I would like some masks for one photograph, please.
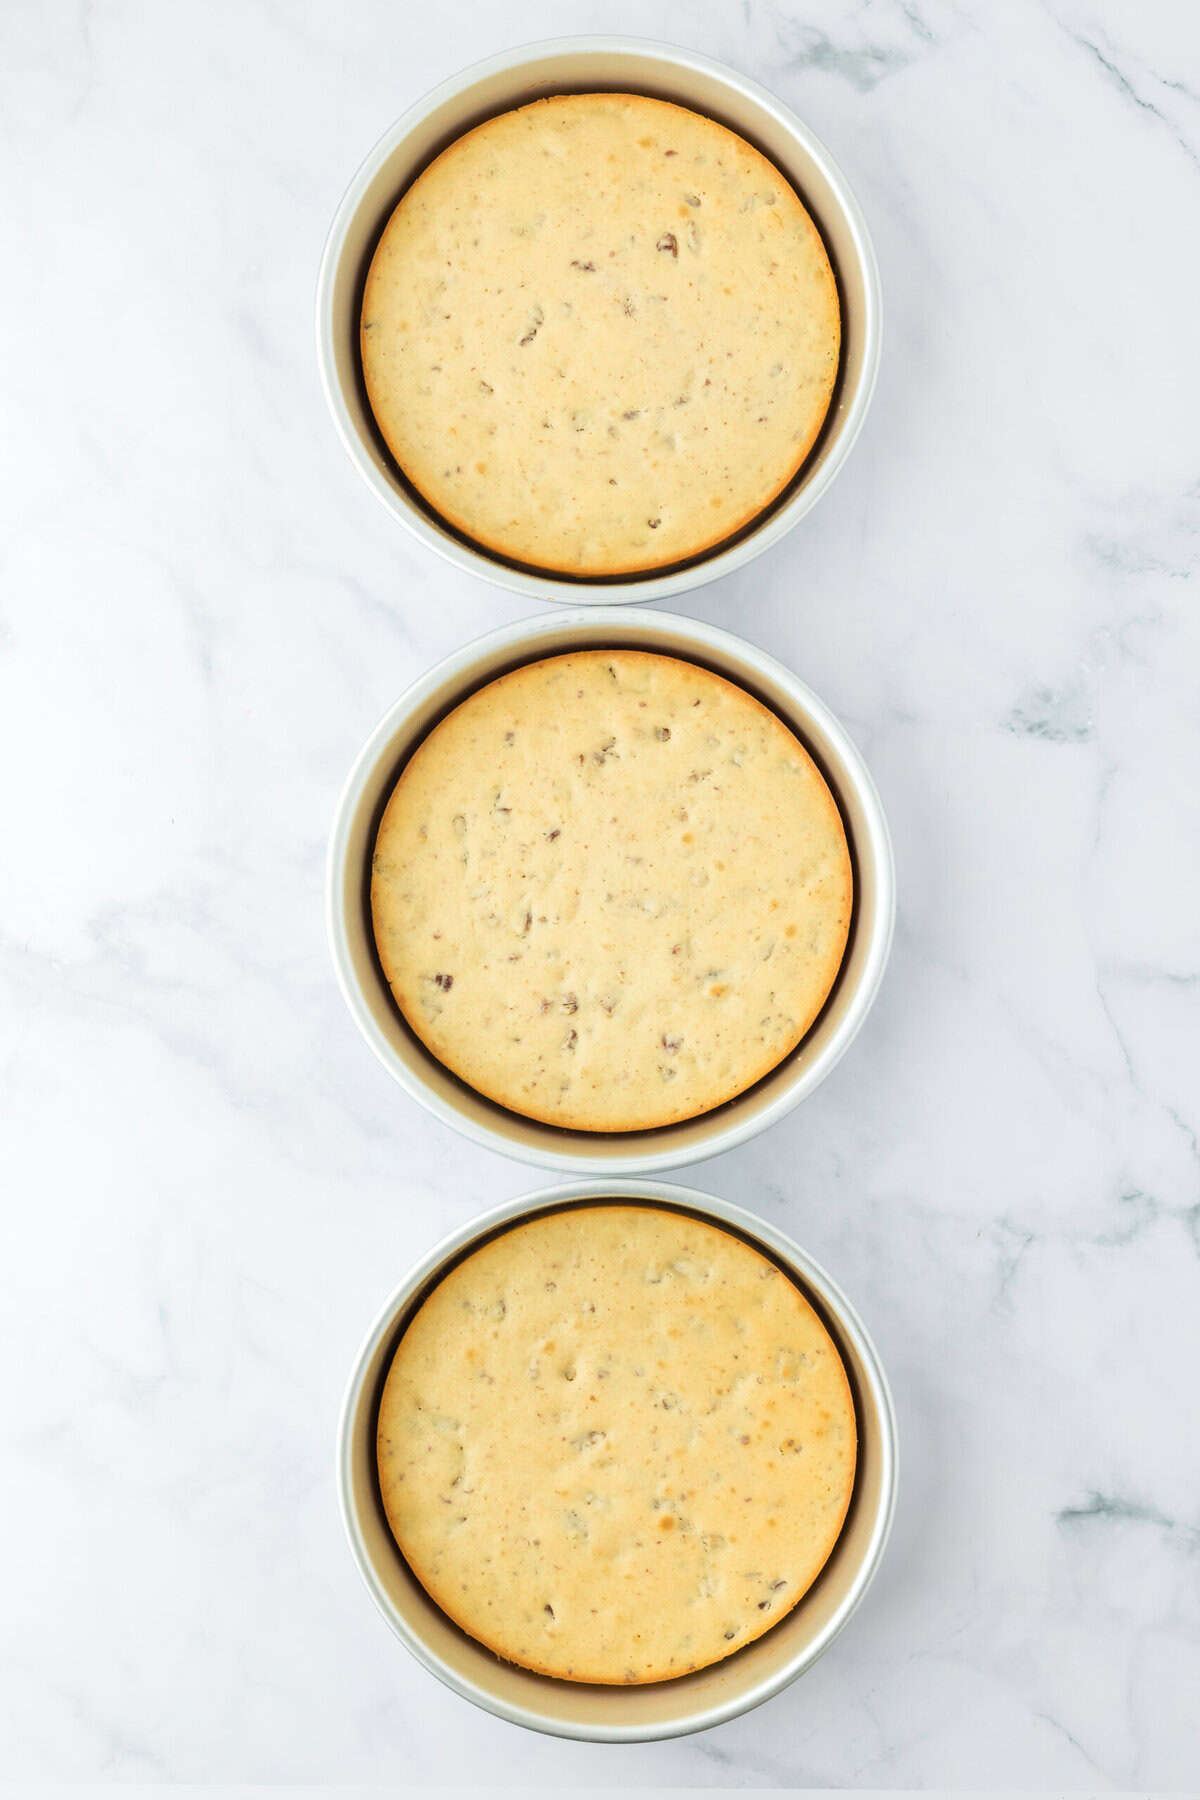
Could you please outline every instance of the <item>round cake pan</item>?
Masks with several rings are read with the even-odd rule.
[[[889,1388],[875,1348],[853,1308],[824,1270],[782,1232],[736,1205],[686,1188],[651,1181],[579,1182],[508,1202],[452,1234],[414,1268],[386,1302],[358,1354],[343,1403],[337,1450],[337,1475],[343,1519],[355,1560],[377,1608],[412,1654],[452,1690],[510,1722],[561,1736],[607,1742],[629,1742],[681,1735],[721,1723],[762,1703],[806,1671],[832,1642],[863,1598],[883,1556],[893,1514],[897,1475],[896,1423]],[[858,1466],[847,1520],[829,1562],[805,1597],[775,1628],[716,1666],[670,1681],[636,1687],[605,1687],[552,1679],[506,1663],[455,1626],[420,1587],[397,1548],[384,1515],[377,1478],[376,1423],[382,1385],[403,1328],[427,1291],[457,1260],[499,1230],[542,1213],[601,1201],[648,1201],[684,1210],[739,1233],[791,1275],[820,1313],[842,1356],[853,1389],[858,1429]]]
[[[734,570],[779,540],[812,507],[840,469],[862,425],[874,388],[880,351],[881,305],[877,266],[862,213],[841,171],[818,139],[770,93],[739,73],[693,52],[635,39],[582,37],[531,44],[477,64],[434,90],[395,122],[362,164],[337,211],[325,246],[317,290],[317,352],[322,383],[336,428],[356,468],[388,510],[424,542],[458,566],[514,591],[541,599],[597,604],[671,597]],[[580,579],[543,573],[504,561],[451,530],[417,495],[386,451],[365,398],[359,351],[359,323],[365,274],[383,228],[399,198],[425,166],[453,140],[491,116],[551,94],[596,90],[639,92],[676,102],[724,123],[764,152],[792,182],[820,230],[839,282],[843,337],[841,367],[830,413],[813,452],[780,499],[737,537],[685,566],[619,579]]]
[[[327,916],[334,967],[350,1011],[370,1046],[396,1080],[435,1115],[489,1148],[549,1169],[576,1174],[653,1173],[723,1152],[763,1130],[813,1091],[847,1050],[873,1002],[888,957],[895,911],[892,850],[881,803],[866,765],[838,720],[793,673],[748,643],[718,628],[654,609],[561,610],[503,627],[456,652],[411,686],[382,719],[357,758],[336,813],[328,859]],[[523,663],[574,650],[622,647],[672,654],[708,667],[754,693],[790,726],[819,765],[839,806],[850,846],[855,882],[855,900],[846,954],[830,997],[808,1035],[784,1061],[748,1091],[707,1114],[662,1128],[626,1133],[580,1132],[523,1118],[476,1093],[436,1060],[406,1024],[391,995],[375,950],[369,903],[370,865],[380,816],[404,762],[436,722],[474,690]]]

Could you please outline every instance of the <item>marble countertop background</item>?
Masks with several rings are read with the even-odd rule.
[[[1094,0],[609,0],[445,0],[441,7],[216,0],[205,6],[8,3],[0,16],[4,232],[0,625],[1,1343],[6,1389],[0,1561],[0,1765],[9,1780],[893,1787],[1178,1788],[1200,1785],[1200,1056],[1200,681],[1197,348],[1200,32],[1193,6]],[[312,295],[325,226],[360,156],[414,97],[475,58],[527,39],[589,30],[636,31],[710,52],[766,82],[832,146],[868,213],[885,281],[885,353],[874,411],[838,485],[782,547],[689,603],[790,663],[841,714],[870,760],[895,832],[901,909],[890,974],[866,1030],[821,1091],[770,1134],[689,1178],[780,1223],[826,1264],[860,1307],[892,1374],[902,1435],[902,1493],[890,1555],[866,1603],[825,1660],[758,1713],[692,1740],[622,1750],[537,1739],[470,1709],[405,1657],[360,1589],[336,1516],[331,1445],[342,1386],[362,1331],[407,1263],[449,1227],[545,1178],[465,1144],[405,1100],[359,1041],[332,982],[320,894],[326,834],[339,785],[375,718],[431,660],[530,606],[455,572],[410,542],[355,477],[324,413],[312,355]]]

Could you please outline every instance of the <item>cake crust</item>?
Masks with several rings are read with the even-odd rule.
[[[384,440],[414,489],[451,525],[495,554],[529,566],[581,577],[608,577],[660,568],[699,555],[739,531],[779,495],[806,459],[828,411],[840,357],[840,314],[836,283],[822,239],[795,191],[774,165],[724,125],[672,103],[632,94],[583,94],[548,98],[491,119],[452,143],[413,183],[390,216],[368,270],[361,319],[361,356],[368,399]]]
[[[857,1456],[854,1405],[844,1367],[828,1331],[797,1286],[772,1262],[731,1232],[666,1208],[605,1203],[547,1214],[502,1233],[457,1265],[426,1298],[400,1339],[382,1394],[377,1445],[381,1494],[392,1533],[418,1581],[457,1625],[505,1659],[548,1676],[591,1683],[632,1685],[676,1677],[721,1661],[778,1623],[806,1594],[837,1542],[852,1494]]]
[[[408,1024],[435,1057],[478,1092],[525,1117],[583,1132],[642,1131],[694,1117],[736,1097],[776,1066],[802,1041],[830,993],[844,955],[854,898],[851,865],[841,814],[819,770],[791,730],[753,696],[706,668],[655,652],[581,651],[525,665],[472,694],[430,733],[406,764],[385,807],[373,854],[370,897],[376,947],[392,994]]]

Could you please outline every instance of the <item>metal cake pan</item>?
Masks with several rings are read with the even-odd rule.
[[[599,605],[673,597],[741,567],[788,533],[825,492],[844,463],[864,421],[874,388],[880,354],[881,298],[876,261],[861,208],[826,146],[787,108],[756,81],[695,52],[633,38],[581,37],[531,44],[478,63],[436,88],[397,120],[362,163],[339,207],[328,235],[319,275],[316,312],[317,354],[321,380],[335,427],[356,469],[389,512],[418,539],[460,568],[535,599]],[[581,579],[530,570],[488,552],[448,527],[403,479],[374,424],[363,386],[359,348],[361,298],[367,267],[390,212],[417,175],[449,143],[487,118],[549,94],[595,90],[640,92],[677,102],[729,126],[766,154],[797,189],[824,240],[838,281],[842,314],[842,359],[831,411],[814,450],[777,501],[735,537],[676,569],[614,579]]]
[[[343,1519],[356,1565],[379,1612],[417,1661],[456,1693],[509,1722],[559,1736],[605,1742],[633,1742],[681,1735],[717,1725],[760,1704],[803,1674],[831,1644],[863,1599],[883,1557],[893,1515],[897,1480],[897,1439],[892,1399],[878,1353],[851,1303],[827,1273],[781,1230],[737,1206],[694,1190],[646,1180],[581,1181],[510,1201],[455,1231],[418,1263],[392,1293],[366,1336],[352,1370],[341,1414],[337,1448],[337,1479]],[[773,1629],[722,1663],[677,1679],[639,1687],[604,1687],[544,1677],[505,1662],[454,1625],[419,1586],[391,1537],[379,1494],[375,1441],[380,1392],[398,1340],[418,1302],[454,1262],[497,1231],[545,1212],[602,1201],[646,1201],[679,1209],[739,1233],[794,1278],[823,1318],[847,1367],[856,1407],[859,1447],[854,1491],[842,1534],[822,1573],[798,1606]]]
[[[889,954],[895,907],[892,848],[880,799],[864,760],[836,717],[793,672],[746,641],[714,626],[652,609],[614,607],[555,611],[508,625],[458,650],[414,683],[384,715],[356,759],[337,809],[329,847],[326,894],[328,931],[335,972],[351,1014],[370,1047],[396,1081],[433,1114],[489,1149],[563,1173],[602,1175],[659,1172],[718,1154],[763,1131],[813,1092],[847,1051],[875,999]],[[841,812],[854,868],[855,899],[846,954],[825,1008],[800,1044],[752,1088],[708,1113],[661,1128],[620,1134],[576,1131],[527,1119],[483,1097],[449,1072],[409,1029],[393,999],[376,954],[369,907],[370,866],[379,817],[405,760],[437,721],[474,690],[520,664],[572,650],[623,647],[675,655],[710,668],[758,696],[797,734],[825,776]]]

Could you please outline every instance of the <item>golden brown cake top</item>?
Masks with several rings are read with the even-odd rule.
[[[677,1676],[720,1660],[759,1636],[793,1608],[823,1568],[842,1527],[855,1478],[856,1430],[852,1396],[839,1355],[824,1325],[795,1284],[747,1242],[706,1222],[664,1208],[606,1204],[551,1213],[507,1231],[470,1255],[432,1290],[403,1334],[385,1384],[377,1429],[383,1503],[396,1540],[422,1586],[457,1623],[504,1658],[545,1674],[595,1683],[639,1683]]]
[[[409,188],[387,224],[370,267],[364,294],[361,342],[367,394],[381,432],[402,470],[439,514],[482,545],[516,561],[583,576],[653,569],[695,555],[728,537],[773,501],[805,459],[828,409],[838,366],[840,322],[836,283],[820,236],[791,185],[757,150],[713,120],[667,102],[626,94],[556,96],[494,118],[454,142]]]
[[[779,1063],[803,1038],[831,990],[844,952],[852,907],[851,861],[838,808],[812,759],[780,719],[744,690],[696,665],[654,652],[579,652],[524,666],[469,696],[424,740],[405,768],[384,810],[373,857],[370,903],[381,966],[406,1020],[435,1056],[478,1091],[522,1115],[582,1131],[650,1129],[695,1116],[739,1094]]]

